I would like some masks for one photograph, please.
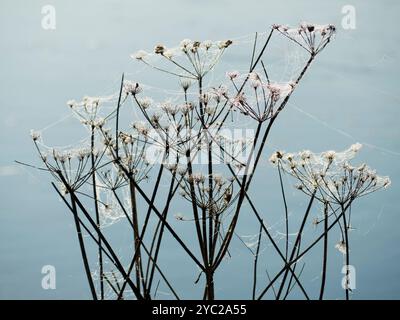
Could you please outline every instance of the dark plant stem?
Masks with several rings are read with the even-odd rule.
[[[142,241],[145,231],[145,225],[142,229],[140,239],[139,237],[139,242],[148,256],[151,262],[153,262],[154,267],[155,267],[166,284],[170,289],[174,296],[179,300],[179,298],[174,289],[154,260],[151,255],[151,251],[148,250]],[[136,259],[138,252],[138,250],[136,250],[129,266],[126,279],[129,278],[135,264]],[[129,281],[125,280],[120,289],[120,291],[117,298],[118,300],[122,299],[125,288]],[[121,208],[124,212],[126,217],[127,216],[128,216],[124,207],[122,206],[120,201],[119,201]],[[150,300],[151,299],[150,295],[146,295],[145,298],[146,299]],[[128,219],[132,228],[133,230],[133,225],[131,221]]]
[[[163,172],[164,167],[161,163],[159,170],[156,181],[151,198],[151,202],[153,202],[154,203],[158,190]],[[150,296],[150,292],[147,290],[148,280],[148,276],[150,264],[150,257],[149,258],[146,269],[145,278],[144,294]],[[145,220],[145,225],[144,223],[143,231],[145,231],[152,210],[150,206],[149,205]],[[153,241],[154,242],[156,238],[158,226],[160,222],[159,220],[156,231],[154,232]],[[150,254],[149,256],[152,256],[153,248],[153,242],[150,248]],[[141,238],[142,240],[144,235],[142,231],[142,233]]]
[[[80,226],[76,204],[74,197],[73,197],[71,193],[71,198],[72,210],[74,217],[75,225],[79,243],[81,253],[85,271],[88,281],[93,300],[98,300],[95,288],[92,277],[88,259],[82,234],[81,228]]]
[[[83,228],[94,242],[98,245],[98,240],[92,233],[89,229],[77,215],[77,217],[78,221]],[[69,204],[63,195],[56,189],[55,189],[58,194],[65,204],[69,209],[73,216],[74,215],[74,211],[73,207]],[[102,247],[101,248],[103,252],[111,262],[115,265],[115,263],[113,259],[107,251]],[[54,187],[55,187],[55,185],[51,185]]]
[[[68,193],[70,193],[72,198],[76,203],[92,227],[97,233],[100,238],[113,258],[117,267],[119,271],[122,275],[127,281],[137,299],[141,300],[143,297],[140,292],[132,281],[130,280],[117,256],[109,243],[95,223],[86,209],[76,196],[74,192],[69,185],[65,178],[62,174],[60,170],[57,170],[56,173],[59,177],[62,182],[67,189]],[[53,183],[53,187],[58,191],[57,187]]]
[[[261,241],[261,237],[263,229],[263,226],[260,222],[260,226],[258,239],[256,252],[254,256],[254,260],[253,277],[253,283],[252,300],[256,300],[255,299],[257,284],[257,268],[259,253]]]
[[[286,236],[285,249],[285,253],[286,261],[288,257],[289,241],[289,225],[288,214],[288,210],[285,193],[283,184],[281,171],[279,162],[278,165],[278,169],[281,191],[283,199],[285,211],[285,224]]]
[[[209,178],[208,182],[209,188],[209,199],[208,212],[209,232],[208,247],[209,245],[208,251],[209,250],[208,254],[209,258],[208,263],[206,267],[207,277],[206,275],[207,281],[207,292],[208,300],[214,300],[215,293],[214,292],[214,282],[212,266],[213,262],[213,243],[212,245],[213,237],[213,225],[214,221],[213,216],[213,205],[212,201],[213,197],[213,170],[212,166],[213,162],[212,155],[212,143],[210,140],[208,143],[208,170]]]
[[[203,237],[200,225],[199,218],[198,210],[196,202],[196,199],[195,188],[193,180],[189,179],[190,193],[193,213],[197,236],[203,260],[205,267],[207,264],[207,260],[209,259],[206,259],[207,255],[205,245],[204,247]],[[190,156],[190,151],[187,151],[186,157],[187,159],[188,174],[190,178],[193,174],[193,171],[192,164]]]
[[[283,299],[284,300],[286,300],[291,290],[291,289],[297,284],[292,282],[296,274],[297,262],[293,265],[292,271],[293,269],[287,288],[286,293]],[[296,261],[299,254],[300,254],[301,248],[301,236],[300,238],[299,244],[298,246],[296,256]],[[298,278],[300,277],[301,271],[297,277]],[[275,298],[276,300],[276,295]],[[293,283],[293,285],[291,284]]]
[[[136,198],[136,190],[134,184],[132,183],[133,179],[131,179],[129,184],[130,190],[130,195],[132,215],[133,230],[134,242],[134,254],[136,257],[135,261],[136,281],[137,286],[140,291],[141,273],[142,270],[141,265],[141,254],[139,236],[139,226],[137,209]]]
[[[95,128],[93,124],[91,127],[91,163],[92,179],[93,193],[95,213],[96,223],[99,229],[101,227],[99,211],[98,205],[97,188],[96,180],[95,157],[94,153],[95,143],[94,138],[95,140]],[[102,239],[98,238],[98,261],[99,265],[100,283],[100,290],[101,300],[104,300],[104,283],[103,278],[104,274],[103,269],[103,259],[101,247],[101,240]]]
[[[293,261],[293,259],[300,242],[303,230],[312,207],[313,202],[315,197],[315,192],[317,191],[314,191],[312,196],[309,202],[307,209],[305,213],[297,236],[290,256],[290,260],[288,261]],[[282,293],[289,271],[288,267],[285,272],[284,276],[277,294],[277,299],[278,301]],[[297,259],[294,260],[295,261],[297,261]]]
[[[344,235],[345,237],[344,242],[345,240],[346,252],[345,254],[346,258],[346,275],[345,273],[346,279],[346,286],[345,290],[346,300],[349,300],[349,287],[348,289],[349,281],[349,267],[350,263],[349,250],[349,243],[348,230],[348,226],[347,221],[346,214],[343,214]],[[343,212],[343,209],[344,211],[343,204],[341,206]]]
[[[157,241],[151,272],[150,273],[148,282],[147,287],[147,293],[150,294],[153,281],[154,277],[155,268],[158,258],[164,232],[165,228],[164,224],[161,225],[161,226],[159,235]],[[166,220],[169,209],[172,198],[174,185],[175,175],[175,173],[173,173],[168,194],[167,201],[163,211],[163,218]]]
[[[208,208],[202,208],[202,229],[203,243],[201,244],[203,253],[204,264],[206,276],[206,295],[209,300],[214,300],[214,283],[213,274],[214,274],[212,266],[213,262],[213,223],[214,223],[212,210],[213,188],[213,178],[212,176],[213,172],[212,165],[213,163],[211,146],[212,148],[212,142],[208,141],[208,134],[205,122],[204,121],[204,108],[202,99],[203,85],[203,80],[200,76],[198,80],[199,94],[199,98],[200,118],[202,126],[202,130],[205,134],[208,142],[207,146],[208,148],[208,177],[209,197],[209,201]],[[209,222],[208,231],[208,238],[207,235],[207,217]],[[190,163],[190,172],[192,169]],[[192,202],[195,200],[192,196]],[[208,218],[207,215],[207,209],[208,211]]]
[[[197,265],[198,266],[204,271],[204,267],[182,240],[163,216],[155,206],[150,200],[146,194],[139,186],[134,180],[133,183],[135,187],[142,197],[152,209],[153,211],[156,215],[162,222],[170,233],[174,238],[186,252]],[[119,166],[126,174],[125,168],[119,164]]]
[[[119,94],[117,106],[116,123],[116,129],[115,133],[116,141],[116,154],[118,158],[119,156],[119,148],[118,150],[119,144],[118,138],[119,132],[119,112],[120,110],[122,93],[124,80],[124,72],[122,75],[121,81]]]
[[[272,236],[265,225],[262,218],[249,196],[247,192],[245,192],[245,195],[248,202],[252,210],[258,221],[262,227],[263,230],[272,244],[274,248],[281,258],[285,264],[286,265],[288,264],[287,260],[283,254]],[[304,288],[296,275],[293,270],[289,267],[289,270],[292,274],[294,278],[299,286],[305,297],[307,297],[307,294]],[[240,182],[236,176],[235,177],[234,172],[230,166],[228,164],[228,167],[233,175],[237,183],[241,186]]]
[[[234,232],[238,219],[241,207],[247,190],[245,186],[246,186],[247,179],[248,175],[251,177],[257,167],[253,166],[252,173],[249,174],[249,169],[259,135],[262,125],[259,121],[256,131],[253,145],[248,159],[246,165],[245,171],[242,182],[237,206],[235,211],[235,215],[233,217],[229,227],[226,235],[223,241],[220,249],[216,257],[214,265],[214,271],[222,261],[229,247],[230,242],[232,239]]]
[[[327,262],[328,256],[328,231],[327,233],[328,225],[328,204],[324,202],[324,228],[325,234],[324,239],[323,260],[322,273],[321,286],[320,291],[319,300],[323,300],[324,292],[326,281]]]
[[[294,260],[288,262],[285,267],[282,268],[275,276],[261,293],[258,298],[258,300],[261,300],[266,293],[286,270],[300,259],[306,254],[317,244],[318,244],[321,239],[337,224],[345,213],[349,206],[351,205],[352,199],[351,199],[347,205],[342,209],[342,211],[329,226],[326,231],[325,231],[304,250],[298,255],[296,259],[292,259]]]

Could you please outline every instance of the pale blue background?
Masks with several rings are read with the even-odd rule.
[[[302,20],[336,24],[338,28],[337,38],[319,58],[275,126],[271,139],[272,145],[288,150],[307,148],[318,151],[329,149],[342,149],[355,142],[367,143],[360,158],[392,178],[393,183],[390,189],[363,200],[356,208],[353,225],[357,228],[352,234],[352,262],[357,268],[357,288],[353,297],[357,299],[400,299],[400,267],[399,168],[400,145],[398,80],[399,36],[398,27],[400,3],[394,0],[378,1],[175,1],[39,1],[1,0],[0,5],[0,111],[0,288],[0,298],[33,299],[85,299],[90,297],[83,270],[72,220],[51,190],[48,177],[13,165],[15,159],[30,162],[36,161],[29,134],[30,129],[45,127],[69,114],[64,101],[86,95],[107,94],[115,91],[122,72],[134,73],[138,65],[129,60],[129,54],[141,48],[152,48],[155,43],[176,44],[183,38],[202,39],[221,39],[264,31],[273,23],[296,24]],[[246,251],[236,244],[237,260],[233,260],[218,277],[217,298],[248,298],[250,289],[246,289],[251,275],[250,270],[237,262]],[[186,292],[189,298],[200,297],[199,290],[191,290],[197,275],[189,261],[169,270],[169,275],[178,285],[179,292]],[[343,298],[340,282],[341,255],[333,250],[330,265],[327,298]],[[259,205],[276,198],[270,187],[276,185],[276,173],[270,173],[271,180],[256,179],[252,195]],[[41,267],[48,263],[57,267],[57,289],[46,291],[41,288]],[[56,7],[57,28],[51,32],[41,28],[41,9],[46,3]],[[356,8],[357,27],[354,31],[341,29],[342,6],[350,3]],[[167,252],[163,257],[166,266],[182,255],[173,242],[167,240]],[[64,138],[71,134],[72,120],[51,131]],[[310,260],[309,273],[318,275],[319,260]],[[312,276],[307,276],[306,284],[318,287]],[[243,234],[256,232],[254,228],[243,228]],[[178,231],[190,236],[180,224]]]

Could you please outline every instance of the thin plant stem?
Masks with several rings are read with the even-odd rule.
[[[132,182],[133,180],[132,178],[129,183],[130,196],[132,216],[133,229],[134,243],[134,256],[136,256],[135,261],[136,281],[138,289],[140,290],[140,284],[142,277],[141,278],[142,267],[141,254],[139,238],[139,226],[137,209],[136,198],[136,191],[135,187]]]
[[[257,248],[254,257],[253,277],[253,283],[252,300],[256,300],[255,299],[257,284],[257,267],[259,255],[261,241],[262,229],[262,225],[260,222],[259,236],[258,234]]]
[[[71,196],[74,200],[91,225],[97,233],[100,238],[113,258],[120,272],[123,276],[127,280],[129,285],[137,298],[138,300],[144,299],[140,292],[132,281],[128,278],[126,273],[122,265],[114,251],[109,243],[101,231],[97,226],[86,209],[76,196],[74,192],[68,184],[61,172],[62,171],[57,171],[57,175],[58,174],[62,182],[67,189]],[[53,184],[54,189],[58,188]]]
[[[121,81],[119,94],[117,106],[116,115],[116,128],[115,132],[116,142],[116,152],[117,158],[119,155],[119,148],[118,150],[119,143],[118,139],[119,129],[119,112],[120,110],[122,93],[124,81],[124,72],[122,75]]]
[[[299,245],[303,230],[312,207],[313,202],[315,197],[315,192],[317,191],[314,191],[312,196],[310,199],[307,209],[305,213],[297,236],[294,244],[294,248],[292,250],[289,261],[292,261],[296,252],[296,250],[298,246]],[[284,276],[279,289],[278,292],[277,297],[278,301],[280,297],[287,277],[288,275],[289,269],[286,269]]]
[[[305,249],[297,256],[297,258],[292,260],[287,263],[287,265],[280,270],[261,293],[258,298],[257,300],[261,300],[266,293],[273,285],[277,280],[286,270],[288,268],[295,263],[300,259],[307,253],[317,244],[318,244],[321,239],[335,226],[345,213],[348,208],[350,205],[352,200],[350,200],[348,204],[342,209],[342,211],[334,220],[329,226],[326,231],[325,231],[318,237]]]
[[[293,266],[292,271],[293,269],[293,271],[290,277],[289,284],[288,282],[286,293],[283,299],[284,300],[286,300],[291,290],[292,287],[293,289],[296,284],[297,283],[293,282],[294,277],[295,273],[296,275],[297,261]],[[297,245],[296,260],[301,250],[301,236],[300,239],[298,246]],[[298,279],[301,273],[302,272],[300,272],[298,277]],[[291,284],[293,283],[293,285]],[[276,296],[275,297],[276,299]]]
[[[95,213],[96,223],[99,229],[101,227],[99,211],[98,205],[97,188],[96,178],[95,163],[95,157],[94,153],[95,143],[95,128],[93,124],[91,127],[91,159],[92,181],[93,193]],[[104,300],[104,294],[103,271],[103,259],[101,247],[101,240],[102,239],[98,238],[99,245],[98,246],[98,261],[99,265],[100,285],[100,292],[101,300]]]
[[[165,226],[164,224],[161,224],[161,226],[155,249],[155,252],[154,257],[152,263],[152,268],[149,275],[148,282],[146,290],[149,295],[151,291],[152,284],[154,277],[155,268],[157,263],[158,258],[164,232]],[[165,207],[163,211],[163,218],[166,220],[169,209],[170,204],[172,199],[172,195],[174,186],[174,175],[171,179],[170,187],[169,190],[167,200]]]
[[[85,271],[88,281],[93,300],[98,300],[97,295],[93,281],[90,268],[85,246],[80,225],[78,218],[78,214],[76,204],[76,202],[74,198],[71,193],[71,198],[72,210],[74,217],[75,225],[79,243],[81,253]]]
[[[344,232],[345,240],[344,238],[346,250],[345,254],[346,258],[345,257],[346,263],[346,272],[345,277],[346,275],[346,280],[345,285],[346,283],[345,294],[346,300],[349,300],[349,287],[348,289],[349,281],[349,267],[350,263],[349,250],[349,245],[348,226],[347,221],[346,214],[343,214],[343,224]],[[343,204],[341,204],[342,210],[343,212]]]
[[[324,238],[323,259],[322,271],[321,282],[321,286],[320,291],[319,300],[323,300],[325,286],[326,284],[326,273],[327,269],[328,249],[328,231],[327,233],[328,225],[328,204],[324,202],[324,228],[325,234]]]
[[[272,244],[274,248],[279,255],[283,261],[287,266],[287,260],[284,255],[281,251],[268,229],[265,225],[263,220],[257,210],[253,202],[246,191],[245,196],[252,210],[258,221],[262,227],[263,230]],[[299,286],[304,295],[307,296],[307,294],[301,283],[292,269],[289,267],[290,272],[293,274],[294,278]],[[228,166],[228,167],[233,175],[237,183],[241,186],[240,182],[236,176],[235,177],[234,172],[230,166]]]
[[[285,193],[283,184],[281,171],[280,166],[280,164],[278,164],[278,170],[280,183],[282,196],[285,210],[285,228],[286,232],[285,239],[286,237],[285,246],[285,253],[286,261],[288,257],[289,241],[289,225],[288,210]]]
[[[248,159],[246,165],[245,171],[242,182],[239,198],[234,217],[233,217],[226,236],[223,241],[221,248],[218,253],[214,265],[214,271],[221,262],[228,249],[239,215],[242,203],[245,196],[247,176],[255,148],[256,143],[260,132],[262,123],[260,122],[257,127],[256,131],[253,145]],[[253,173],[255,169],[253,166]]]

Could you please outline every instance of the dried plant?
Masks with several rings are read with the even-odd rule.
[[[175,79],[181,92],[160,102],[147,96],[152,94],[144,85],[122,78],[119,93],[114,97],[85,97],[81,102],[69,101],[68,105],[90,134],[83,146],[67,150],[52,149],[45,146],[39,133],[33,131],[32,138],[44,165],[41,169],[51,174],[54,178],[53,187],[73,215],[86,274],[93,299],[126,299],[133,295],[137,299],[153,299],[157,297],[156,279],[163,282],[176,299],[185,298],[168,278],[169,269],[177,266],[164,265],[160,257],[165,232],[169,233],[189,257],[200,273],[205,278],[202,299],[215,300],[215,274],[223,267],[245,203],[256,219],[259,228],[254,244],[255,250],[248,246],[254,258],[254,280],[251,299],[262,299],[271,288],[277,299],[286,299],[296,285],[308,300],[307,288],[301,282],[302,271],[296,268],[298,261],[320,242],[324,242],[322,277],[319,298],[324,296],[328,248],[328,232],[339,225],[343,239],[336,245],[345,255],[349,266],[349,249],[348,230],[350,226],[351,205],[354,200],[388,186],[391,180],[379,176],[367,166],[352,167],[349,162],[358,152],[360,145],[354,145],[344,152],[336,153],[332,151],[316,154],[309,151],[291,154],[278,151],[269,159],[278,169],[285,210],[284,220],[286,225],[284,247],[273,234],[272,227],[266,224],[265,208],[257,209],[256,204],[250,197],[249,190],[264,152],[272,126],[285,107],[311,64],[332,39],[335,31],[335,26],[303,23],[297,29],[274,24],[259,47],[261,35],[256,34],[252,48],[250,68],[245,72],[227,70],[225,83],[205,85],[204,79],[214,70],[226,51],[234,49],[235,41],[227,40],[214,42],[183,40],[178,47],[169,48],[158,43],[151,54],[142,50],[131,56],[136,60]],[[285,37],[309,55],[298,72],[289,82],[271,81],[263,59],[274,33]],[[297,188],[310,199],[293,243],[289,242],[289,219],[285,190],[282,177],[286,173],[298,182]],[[257,279],[261,242],[271,244],[282,263],[282,269],[259,289]],[[117,222],[125,224],[132,230],[131,258],[126,262],[105,231],[106,227]],[[323,233],[304,249],[300,248],[303,232],[315,203],[322,205],[324,216],[313,223],[324,223]],[[183,239],[177,232],[171,222],[172,204],[183,199],[189,204],[188,215],[175,214],[175,219],[194,226],[194,235],[190,242]],[[234,116],[237,122],[249,123],[254,129],[252,137],[233,137],[227,120]],[[129,103],[133,105],[136,115],[129,127],[121,130],[121,108],[132,108]],[[89,261],[87,241],[93,241],[97,248],[97,262]],[[116,102],[113,108],[103,107]],[[152,187],[150,193],[144,185]]]

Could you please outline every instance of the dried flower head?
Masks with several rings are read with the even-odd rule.
[[[276,30],[296,43],[313,55],[317,54],[324,49],[334,35],[336,31],[335,25],[330,24],[324,25],[320,25],[311,23],[303,22],[296,28],[290,28],[284,25],[273,25],[272,29]]]
[[[140,87],[139,83],[131,81],[125,81],[123,87],[124,92],[128,95],[135,95],[139,94],[142,90],[141,85]]]
[[[131,55],[131,57],[135,59],[140,60],[144,59],[148,54],[147,52],[143,50],[139,50],[139,51]]]
[[[354,158],[361,148],[361,144],[357,143],[342,152],[328,151],[320,153],[313,153],[307,150],[294,154],[286,154],[286,156],[278,158],[277,153],[271,156],[272,163],[279,166],[300,182],[297,188],[305,193],[311,195],[317,188],[317,193],[316,197],[322,202],[329,201],[339,204],[344,204],[357,198],[387,187],[390,185],[390,178],[378,176],[374,170],[363,164],[356,169],[348,163]],[[299,167],[298,163],[302,164]]]

